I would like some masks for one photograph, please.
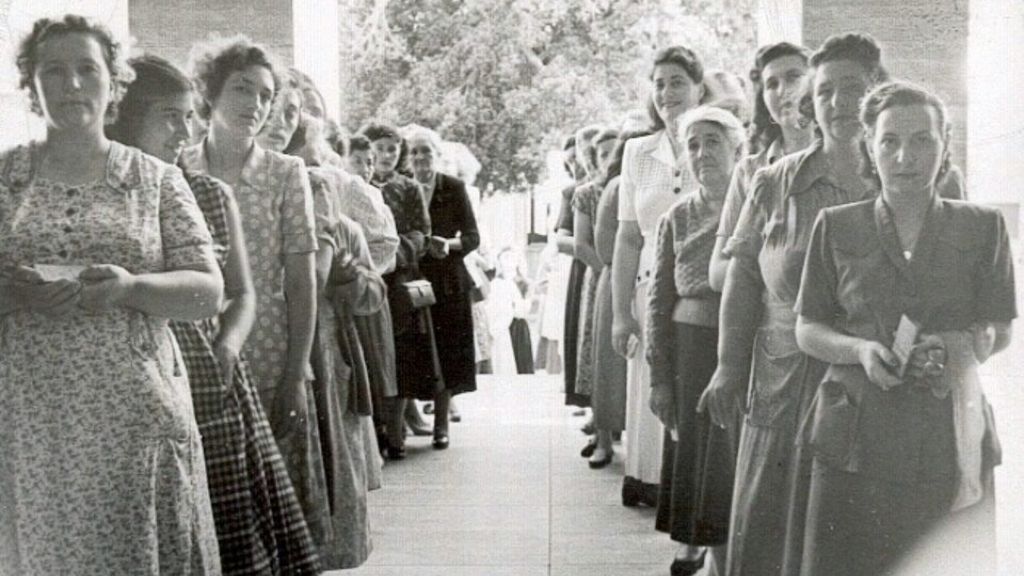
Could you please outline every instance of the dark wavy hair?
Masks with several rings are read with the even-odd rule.
[[[682,67],[695,85],[703,82],[704,74],[704,67],[702,61],[690,48],[680,45],[676,45],[661,49],[654,56],[649,77],[653,80],[654,71],[657,66],[667,64],[673,64]],[[646,103],[648,112],[654,131],[664,129],[665,125],[655,109],[653,97]]]
[[[951,136],[951,124],[945,104],[938,96],[925,88],[906,81],[895,81],[882,84],[873,89],[861,102],[860,119],[866,133],[871,133],[876,129],[878,118],[883,111],[892,107],[917,105],[930,107],[936,111],[941,136],[946,144],[936,181],[940,181],[950,171],[951,161],[948,144]],[[868,152],[870,144],[867,137],[860,142],[861,162],[861,176],[879,192],[882,188],[882,183]]]
[[[864,33],[848,33],[828,37],[818,50],[813,53],[809,61],[810,67],[814,69],[827,62],[842,61],[852,61],[862,65],[868,76],[869,88],[888,80],[889,76],[881,61],[881,49],[876,41],[871,35]],[[813,74],[808,74],[805,80],[805,89],[798,106],[800,114],[807,123],[814,121],[813,88]]]
[[[770,63],[778,59],[789,56],[798,56],[806,65],[810,57],[809,51],[802,46],[786,42],[780,42],[760,47],[755,57],[754,67],[750,71],[749,76],[754,88],[753,106],[754,110],[750,130],[748,145],[749,153],[755,153],[766,148],[774,141],[779,139],[782,134],[781,129],[771,116],[764,99],[764,92],[763,73],[766,66]]]
[[[205,42],[195,44],[190,52],[189,66],[199,94],[203,99],[196,111],[202,119],[209,120],[212,103],[219,97],[228,78],[233,72],[242,71],[252,66],[262,66],[270,72],[274,80],[274,99],[282,87],[282,79],[279,73],[279,69],[269,49],[243,35],[227,38],[212,38]]]
[[[357,134],[364,137],[372,143],[383,138],[391,138],[397,140],[399,147],[399,154],[398,161],[395,168],[395,172],[408,175],[406,170],[407,156],[408,155],[406,141],[395,126],[384,122],[373,122],[371,121],[360,128]]]
[[[128,64],[135,73],[135,80],[129,85],[119,106],[119,113],[116,121],[106,127],[106,134],[110,138],[129,145],[135,145],[145,115],[154,101],[162,97],[194,93],[194,86],[190,78],[182,71],[170,62],[160,57],[148,54],[128,60]]]
[[[612,155],[612,159],[604,172],[601,182],[602,187],[606,187],[613,179],[621,174],[625,146],[628,141],[632,139],[652,134],[656,131],[646,130],[638,131],[624,131],[618,135],[616,145]]]
[[[134,73],[125,61],[124,49],[107,27],[79,15],[67,14],[61,19],[42,18],[36,21],[30,33],[21,40],[16,55],[16,63],[19,73],[19,87],[28,91],[31,111],[42,117],[43,112],[34,81],[34,76],[38,62],[40,48],[46,41],[55,37],[73,34],[82,34],[92,37],[100,46],[112,83],[111,95],[105,114],[105,123],[109,124],[116,120],[119,105],[129,84],[134,80]]]

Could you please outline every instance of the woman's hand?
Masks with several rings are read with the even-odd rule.
[[[946,357],[945,344],[940,336],[933,334],[919,334],[919,341],[912,349],[905,374],[909,377],[915,379],[922,379],[928,377],[936,377],[941,375],[945,369]]]
[[[293,379],[286,377],[282,384],[276,392],[274,397],[273,428],[278,431],[278,435],[282,435],[292,430],[304,428],[309,417],[308,410],[307,380],[305,378]]]
[[[893,372],[899,367],[899,358],[889,349],[876,341],[862,340],[856,349],[856,357],[865,370],[870,381],[887,391],[901,384],[901,379]]]
[[[639,323],[632,315],[621,317],[616,317],[613,322],[612,331],[612,344],[615,351],[622,356],[628,358],[631,356],[629,342],[631,335],[639,338],[641,331]]]
[[[445,259],[450,253],[451,249],[448,240],[439,236],[432,236],[427,239],[428,245],[428,252],[434,259]]]
[[[651,410],[664,425],[668,429],[676,429],[675,414],[675,404],[673,391],[671,387],[667,385],[654,385],[651,389],[651,396],[649,402],[649,406]]]
[[[219,339],[214,345],[213,351],[218,362],[225,385],[229,387],[233,384],[234,374],[235,369],[240,359],[240,348]]]
[[[82,284],[79,307],[94,313],[101,313],[109,311],[122,305],[127,298],[134,285],[134,276],[123,268],[113,265],[100,265],[89,267],[78,276]]]
[[[37,269],[24,266],[15,266],[5,269],[0,275],[7,291],[15,302],[32,311],[55,317],[67,314],[77,307],[81,290],[81,284],[78,280],[66,279],[60,279],[52,281],[46,281]]]
[[[744,399],[744,389],[730,384],[730,380],[725,378],[713,378],[712,381],[703,393],[698,404],[697,413],[703,413],[707,412],[713,423],[722,428],[729,428],[741,421],[739,417],[742,412]]]

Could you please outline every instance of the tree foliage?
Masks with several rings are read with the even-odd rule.
[[[691,47],[704,58],[706,67],[722,68],[742,74],[751,64],[756,32],[751,0],[341,0],[343,123],[353,130],[369,118],[383,119],[398,124],[416,123],[435,128],[447,139],[464,142],[484,164],[479,183],[499,190],[520,191],[541,179],[546,151],[558,146],[562,137],[581,125],[594,122],[619,122],[626,111],[644,106],[651,55],[659,48],[680,42]]]

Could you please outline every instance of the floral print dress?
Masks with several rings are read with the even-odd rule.
[[[121,307],[98,315],[78,311],[57,319],[26,310],[0,317],[0,573],[30,576],[93,574],[221,574],[207,485],[204,458],[182,361],[166,320]],[[35,177],[35,145],[18,147],[0,157],[0,265],[118,265],[135,274],[170,271],[210,261],[211,237],[181,172],[134,149],[111,142],[104,179],[75,187]]]

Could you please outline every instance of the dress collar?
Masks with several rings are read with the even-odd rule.
[[[927,267],[935,248],[936,240],[941,233],[944,217],[943,203],[934,194],[932,201],[928,206],[924,221],[909,262],[903,252],[891,209],[880,194],[874,202],[875,223],[879,233],[879,237],[883,250],[894,264],[903,271],[923,269]]]
[[[103,179],[108,186],[116,190],[127,192],[139,187],[141,176],[138,158],[133,161],[132,154],[141,155],[136,151],[112,139],[107,155]],[[35,179],[39,166],[41,142],[33,141],[27,145],[19,146],[11,151],[2,176],[4,184],[13,189],[21,189],[26,187]]]
[[[654,142],[654,146],[651,152],[651,156],[671,169],[676,169],[676,158],[673,152],[671,142],[666,131],[662,130]]]
[[[250,185],[255,184],[256,176],[268,153],[254,141],[248,152],[239,177],[239,184],[244,183]],[[182,157],[185,164],[195,170],[209,174],[209,164],[207,150],[207,140],[205,137],[201,142],[185,149],[182,153]]]

